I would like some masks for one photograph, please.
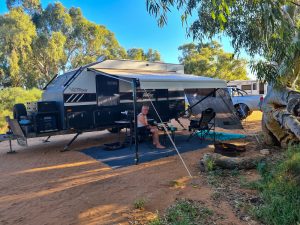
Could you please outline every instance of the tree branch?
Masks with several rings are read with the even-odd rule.
[[[296,6],[300,7],[300,4],[292,1],[290,3],[294,4]]]

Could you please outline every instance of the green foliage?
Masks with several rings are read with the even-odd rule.
[[[39,100],[41,97],[41,90],[34,88],[30,90],[24,90],[23,88],[17,87],[13,87],[15,88],[7,88],[0,90],[0,130],[3,131],[6,127],[6,125],[5,116],[9,116],[12,117],[12,110],[14,105],[18,103],[23,103],[35,101]]]
[[[189,33],[195,39],[201,42],[205,40],[214,38],[223,35],[231,38],[235,52],[238,53],[243,49],[253,58],[258,55],[263,59],[258,62],[254,60],[251,62],[252,68],[256,73],[258,77],[267,81],[280,85],[290,85],[295,87],[299,79],[300,69],[300,41],[299,37],[300,21],[300,8],[297,2],[282,0],[259,0],[255,1],[249,0],[215,0],[211,1],[197,0],[167,0],[163,1],[157,0],[147,0],[147,9],[149,13],[155,16],[158,20],[159,25],[164,25],[167,21],[167,15],[170,10],[175,8],[182,12],[182,18],[183,22],[196,18],[188,29]],[[197,15],[190,16],[197,11]]]
[[[67,9],[60,3],[53,3],[55,4],[50,4],[40,13],[34,15],[32,19],[35,23],[38,35],[37,36],[33,43],[33,50],[32,61],[35,62],[32,67],[34,71],[32,74],[41,74],[38,86],[44,86],[56,73],[68,71],[71,68],[75,68],[81,65],[90,63],[96,61],[99,56],[104,55],[108,58],[122,58],[126,57],[126,51],[120,46],[113,33],[108,30],[104,26],[93,23],[84,18],[79,8],[73,8]]]
[[[137,209],[143,209],[145,205],[146,201],[146,200],[142,198],[143,199],[138,199],[134,201],[134,208]]]
[[[240,174],[240,170],[237,168],[234,169],[230,171],[231,176],[239,176]]]
[[[209,158],[206,162],[207,171],[209,171],[209,172],[214,170],[215,168],[215,161],[211,158]]]
[[[143,49],[139,48],[132,48],[127,50],[127,56],[129,59],[136,60],[143,60],[152,62],[157,61],[161,61],[160,53],[156,50],[148,49],[148,50],[146,53]]]
[[[259,190],[263,201],[263,204],[256,207],[252,210],[259,220],[267,224],[272,224],[291,225],[300,223],[300,175],[300,147],[295,147],[289,149],[285,155],[285,159],[275,165],[268,165],[260,166],[259,170],[263,178],[253,186]]]
[[[161,218],[157,218],[150,222],[149,225],[170,225],[168,224],[177,225],[201,225],[210,224],[209,221],[210,217],[213,215],[213,211],[205,207],[201,204],[198,202],[191,201],[187,200],[179,200],[181,201],[177,201],[174,205],[167,209],[167,211],[165,215]]]
[[[219,43],[215,41],[211,41],[213,42],[202,44],[196,45],[193,43],[183,45],[178,48],[182,51],[182,57],[179,58],[180,62],[184,64],[185,68],[185,72],[188,73],[222,79],[229,81],[230,80],[244,80],[248,79],[246,73],[246,66],[247,62],[243,59],[234,59],[233,54],[225,52],[224,51]]]
[[[27,11],[28,11],[28,13],[32,14],[41,10],[41,7],[40,0],[6,0],[6,2],[7,8],[11,10],[12,9],[17,7],[21,7]]]
[[[142,56],[132,55],[127,56],[126,50],[119,44],[113,33],[104,26],[94,23],[86,19],[79,8],[72,7],[68,9],[58,2],[53,3],[49,3],[46,7],[42,7],[39,0],[6,0],[6,2],[9,12],[0,16],[0,86],[9,87],[15,87],[19,86],[28,88],[37,87],[42,88],[56,73],[61,73],[73,68],[96,61],[100,56],[104,56],[108,59],[125,59],[127,58],[143,60],[156,61],[160,60],[160,53],[151,49],[146,52],[142,51]]]
[[[147,224],[149,225],[163,225],[163,222],[160,218],[156,218],[154,219]]]
[[[0,16],[0,68],[3,72],[0,82],[4,85],[9,85],[14,87],[23,85],[25,80],[28,75],[24,73],[25,61],[29,59],[32,52],[31,44],[36,35],[36,30],[34,25],[29,15],[28,15],[20,8],[14,8],[7,14]]]

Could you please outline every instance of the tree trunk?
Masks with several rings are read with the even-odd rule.
[[[286,148],[289,144],[296,144],[300,142],[300,124],[299,120],[300,112],[300,93],[292,90],[288,88],[276,88],[269,86],[268,89],[268,93],[264,100],[262,107],[263,112],[262,127],[266,144],[279,145]]]

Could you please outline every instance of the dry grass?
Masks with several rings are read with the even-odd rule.
[[[252,112],[252,113],[248,118],[247,116],[247,121],[258,121],[262,120],[262,112],[260,111],[256,111]]]

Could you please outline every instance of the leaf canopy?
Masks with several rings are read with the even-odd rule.
[[[157,61],[161,61],[161,57],[159,52],[157,50],[149,49],[146,53],[143,49],[139,48],[132,48],[127,50],[127,55],[129,59],[136,60],[143,60],[152,62]]]
[[[169,11],[176,9],[181,11],[186,21],[191,14],[195,19],[189,27],[188,32],[196,40],[201,42],[207,39],[213,39],[214,37],[227,36],[231,38],[233,47],[238,54],[243,49],[254,59],[258,54],[262,59],[258,61],[252,61],[252,68],[257,74],[258,78],[281,85],[294,85],[299,78],[300,70],[299,62],[300,50],[299,30],[300,22],[300,4],[298,0],[293,1],[281,0],[214,0],[210,1],[198,0],[147,0],[147,8],[148,12],[156,17],[160,26],[166,25],[167,19],[167,15]]]
[[[70,69],[96,61],[102,55],[109,59],[116,59],[137,58],[140,60],[146,60],[155,61],[160,60],[160,53],[149,48],[148,52],[142,52],[142,57],[139,57],[131,55],[127,56],[126,50],[121,46],[113,33],[104,26],[92,22],[86,19],[79,8],[72,7],[68,9],[58,2],[49,4],[45,7],[41,6],[40,0],[6,0],[7,5],[9,12],[0,16],[0,86],[5,87],[11,86],[15,87],[19,86],[28,88],[37,87],[43,87],[55,74],[65,72]]]
[[[231,53],[224,52],[221,45],[215,41],[211,42],[197,45],[193,43],[186,44],[179,47],[182,52],[182,56],[178,60],[185,65],[185,72],[187,73],[223,79],[228,81],[233,80],[247,80],[248,78],[246,74],[246,67],[247,61],[243,59],[234,59]]]

